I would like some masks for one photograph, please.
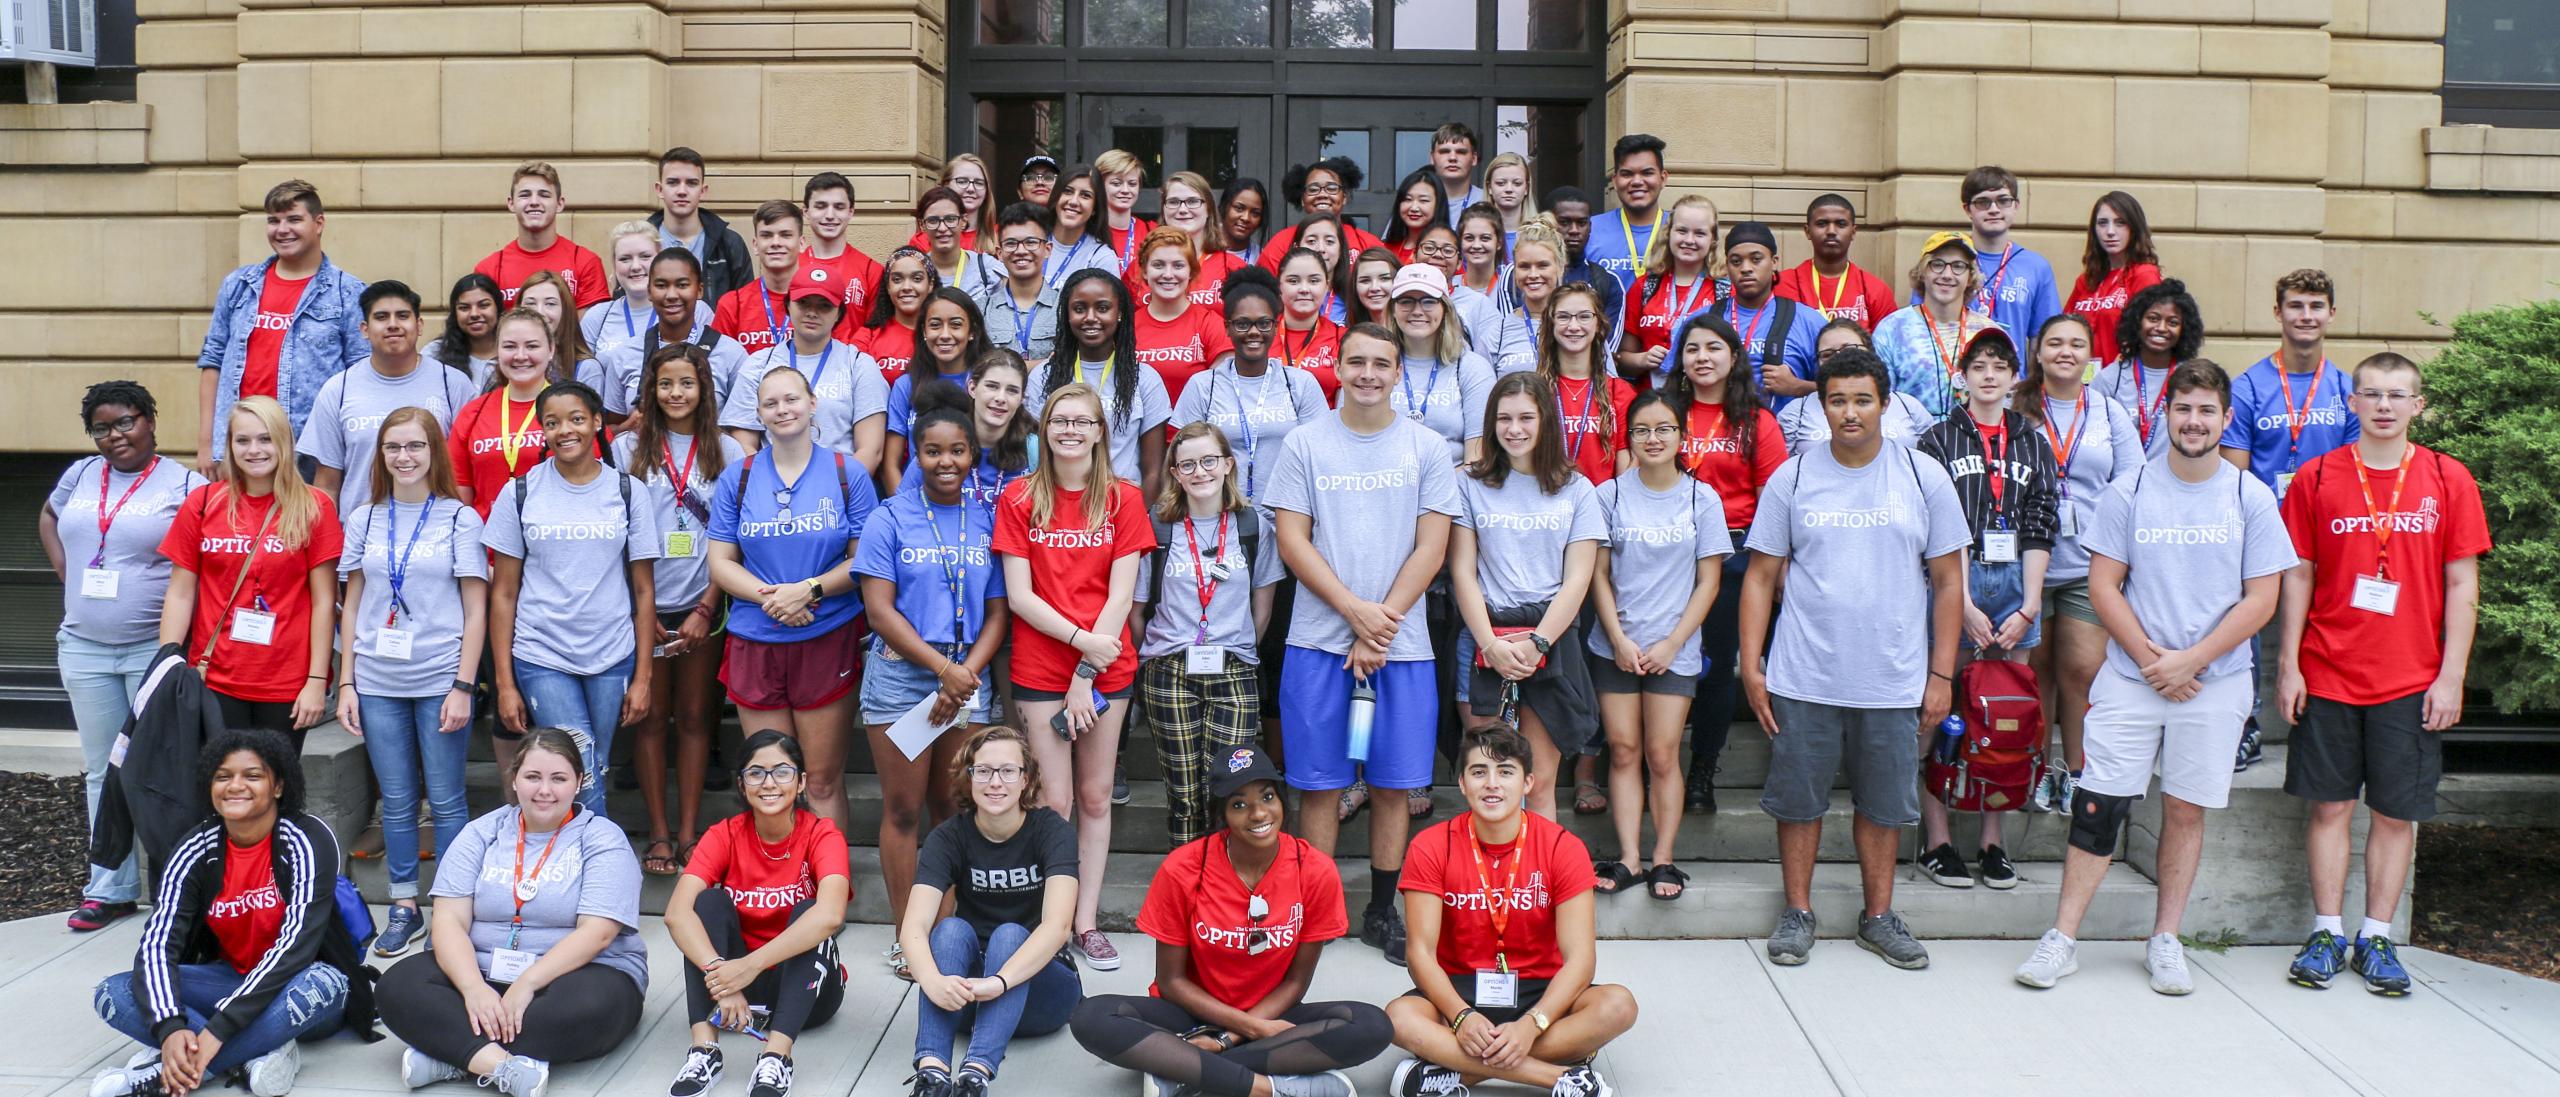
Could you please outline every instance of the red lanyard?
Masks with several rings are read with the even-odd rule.
[[[1955,350],[1950,350],[1946,342],[1940,340],[1934,320],[1924,302],[1918,309],[1932,343],[1932,348],[1940,358],[1949,376],[1951,386],[1961,388],[1961,368],[1957,362],[1960,346]],[[1961,344],[1963,338],[1964,320],[1961,313],[1952,325],[1956,343]]]
[[[111,510],[106,503],[112,467],[102,459],[98,517],[99,543],[89,567],[94,568],[103,566],[107,537],[116,516],[142,485],[150,479],[160,461],[156,454],[147,466],[129,485]]]
[[[2057,434],[2053,428],[2050,403],[2044,410],[2043,428],[2057,455],[2058,478],[2067,481],[2069,469],[2084,431],[2088,417],[2088,400],[2085,386],[2075,401],[2075,420],[2067,434]],[[2137,362],[2135,368],[2140,368]]]
[[[2161,393],[2156,402],[2146,395],[2145,374],[2146,368],[2138,357],[2127,357],[2126,363],[2133,375],[2137,398],[2137,427],[2147,448],[2153,429],[2154,420],[2164,408],[2168,392],[2168,386],[2165,379]]]
[[[2013,242],[2005,249],[1999,264],[1981,288],[1979,310],[1986,315],[1993,315],[1998,301],[1998,291],[2005,279],[2005,271],[2010,262],[2022,248]]]
[[[2290,437],[2287,466],[2283,471],[2291,472],[2299,467],[2298,454],[2300,437],[2307,425],[2308,413],[2316,402],[2318,391],[2330,366],[2325,357],[2316,369],[2301,405],[2297,408],[2292,399],[2291,374],[2279,360],[2276,364],[2285,399]]]
[[[1487,915],[1494,933],[1496,971],[1509,972],[1504,944],[1512,912],[1511,903],[1521,864],[1525,857],[1526,826],[1514,844],[1513,857],[1507,879],[1499,893],[1495,891],[1472,820],[1468,820],[1460,827],[1466,834],[1486,901]]]
[[[2397,514],[2401,496],[2411,478],[2410,471],[2415,446],[2405,448],[2399,468],[2399,476],[2388,507],[2380,510],[2375,509],[2367,468],[2359,453],[2353,461],[2377,546],[2377,576],[2388,579],[2388,543],[2392,532],[2387,519]]]
[[[1557,388],[1565,446],[1565,455],[1568,461],[1578,463],[1584,447],[1594,435],[1599,433],[1598,424],[1594,422],[1577,432],[1575,424],[1596,419],[1595,415],[1599,391],[1598,377],[1583,378],[1584,392],[1581,413],[1577,416],[1570,409],[1563,406],[1563,381],[1572,379],[1560,379]]]
[[[1673,309],[1666,317],[1666,328],[1676,331],[1681,321],[1692,314],[1696,297],[1703,293],[1712,293],[1714,281],[1703,268],[1686,294],[1681,296],[1674,274],[1666,272],[1658,285],[1656,298],[1669,298]],[[1711,298],[1710,308],[1714,303]]]
[[[1189,550],[1195,569],[1195,578],[1201,610],[1195,643],[1206,642],[1211,604],[1219,581],[1210,575],[1200,553],[1195,520],[1186,516],[1184,524]],[[1230,512],[1222,511],[1219,517],[1218,536],[1214,559],[1223,562],[1227,546]]]
[[[690,496],[691,476],[700,445],[699,437],[690,439],[684,462],[679,470],[671,448],[662,435],[661,442],[665,468],[673,475],[672,484],[676,502],[676,518],[680,532],[685,528],[685,501]]]
[[[1745,357],[1761,349],[1758,334],[1760,326],[1774,306],[1774,298],[1765,301],[1752,317],[1747,327],[1743,323],[1741,317],[1742,309],[1737,298],[1727,298],[1730,318],[1739,330],[1743,345],[1738,351],[1737,357]],[[1753,365],[1755,370],[1766,363]]]
[[[516,849],[515,876],[513,889],[514,909],[511,926],[520,929],[522,925],[522,910],[526,902],[537,892],[527,884],[539,878],[560,834],[568,825],[576,810],[573,806],[569,817],[553,829],[535,863],[532,876],[528,877],[523,869],[527,835],[527,825],[520,809],[519,818],[519,837]],[[510,948],[514,944],[511,935]]]
[[[2008,447],[2008,435],[2005,419],[1997,425],[1986,425],[1975,421],[1974,426],[1983,444],[1985,463],[1985,474],[1992,497],[1994,521],[2006,525],[2001,516],[2004,506],[2005,468],[2005,454]],[[1971,416],[1969,409],[1965,414],[1970,420]]]

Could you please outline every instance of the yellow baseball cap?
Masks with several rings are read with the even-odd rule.
[[[1970,257],[1977,256],[1977,251],[1968,234],[1958,231],[1943,231],[1932,234],[1925,242],[1922,251],[1923,255],[1931,254],[1951,244],[1961,246]]]

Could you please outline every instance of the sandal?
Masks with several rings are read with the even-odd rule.
[[[1577,815],[1588,816],[1605,813],[1609,807],[1609,802],[1606,794],[1597,783],[1584,782],[1577,785],[1573,809]]]
[[[1407,805],[1409,818],[1417,820],[1430,818],[1435,810],[1435,804],[1430,787],[1408,790]]]
[[[900,943],[894,943],[883,954],[890,970],[894,976],[905,981],[914,982],[915,978]]]
[[[1594,890],[1602,894],[1618,894],[1639,877],[1622,861],[1595,861],[1594,866],[1595,883]]]
[[[1689,875],[1671,863],[1666,862],[1655,865],[1644,874],[1648,887],[1648,892],[1655,900],[1667,902],[1675,901],[1685,894],[1685,888],[1690,879]],[[1669,894],[1664,894],[1663,889],[1667,884],[1671,889]]]
[[[1370,798],[1367,786],[1364,782],[1353,784],[1341,792],[1337,818],[1341,822],[1347,822],[1367,806]]]
[[[676,845],[671,838],[660,837],[649,840],[644,847],[644,855],[641,860],[643,871],[648,875],[664,877],[677,875],[683,870],[675,854]],[[667,853],[658,853],[663,848]]]

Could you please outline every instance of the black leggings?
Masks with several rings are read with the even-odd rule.
[[[292,702],[259,702],[233,697],[216,690],[207,690],[215,697],[226,728],[235,730],[255,728],[270,730],[285,737],[298,752],[304,742],[309,729],[293,727]]]
[[[1099,995],[1089,997],[1074,1010],[1069,1026],[1079,1045],[1106,1062],[1220,1097],[1250,1097],[1256,1075],[1304,1075],[1357,1066],[1377,1056],[1390,1044],[1392,1026],[1381,1008],[1358,1002],[1301,1003],[1280,1017],[1292,1027],[1276,1036],[1239,1045],[1223,1053],[1210,1053],[1191,1044],[1180,1036],[1202,1022],[1165,999],[1141,995]]]
[[[502,1050],[552,1063],[590,1060],[610,1053],[638,1028],[643,1001],[642,989],[627,973],[601,964],[591,963],[564,974],[536,992],[526,1010],[521,1034]],[[439,967],[432,950],[400,961],[381,977],[375,991],[380,1020],[396,1037],[433,1059],[463,1069],[491,1041],[473,1032],[462,994]]]
[[[744,993],[749,1004],[765,1006],[771,1011],[763,1031],[797,1040],[803,1029],[823,1024],[840,1008],[845,988],[844,973],[831,938],[811,952],[792,957],[762,973]],[[693,907],[719,956],[735,959],[749,953],[731,895],[723,888],[707,888],[697,898]],[[687,1025],[710,1018],[716,1005],[700,969],[689,962],[682,962],[688,1008]],[[792,908],[791,920],[795,922],[812,907],[814,900],[803,900]]]
[[[1702,653],[1706,664],[1700,677],[1689,717],[1692,755],[1687,774],[1693,784],[1711,779],[1734,719],[1740,633],[1739,606],[1748,553],[1737,549],[1724,563],[1717,597],[1701,627]]]

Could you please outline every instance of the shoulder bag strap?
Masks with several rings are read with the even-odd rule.
[[[252,534],[250,540],[250,551],[238,576],[224,603],[224,610],[198,658],[195,668],[200,674],[207,670],[215,648],[225,627],[229,625],[236,610],[237,595],[244,586],[263,548],[266,527],[263,522]],[[200,528],[202,518],[209,513],[210,498],[200,512]]]

